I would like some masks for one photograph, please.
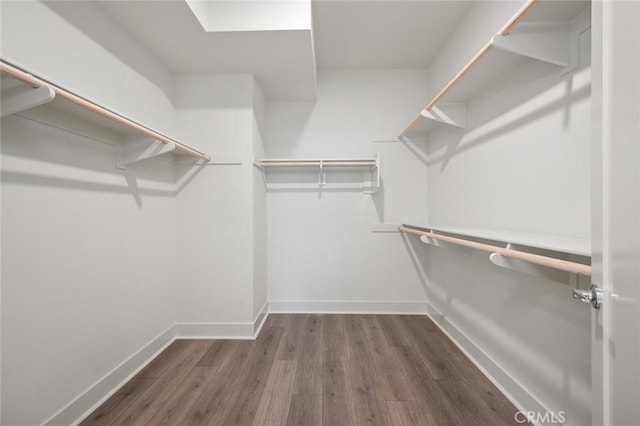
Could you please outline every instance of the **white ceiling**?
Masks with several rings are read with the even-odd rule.
[[[362,1],[315,0],[312,5],[317,68],[345,69],[392,68],[426,68],[439,48],[450,35],[459,21],[470,6],[471,1],[439,1],[433,0],[411,1]]]
[[[205,32],[184,0],[162,1],[117,1],[107,0],[98,2],[104,11],[176,74],[230,74],[239,73],[255,75],[269,100],[313,100],[315,96],[315,69],[425,68],[442,43],[446,40],[470,5],[470,1],[423,0],[419,1],[393,0],[314,0],[312,4],[313,18],[313,39],[309,30],[222,32]]]

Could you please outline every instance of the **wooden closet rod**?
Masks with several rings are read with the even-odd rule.
[[[471,70],[488,51],[491,47],[491,40],[489,40],[474,56],[430,102],[425,106],[424,110],[429,111],[443,98],[464,75]],[[540,0],[527,0],[525,4],[521,7],[499,31],[498,34],[503,36],[507,35],[534,6]],[[420,113],[400,135],[398,139],[403,139],[421,119]]]
[[[409,233],[426,237],[483,251],[493,253],[497,253],[505,257],[509,257],[552,268],[568,272],[586,276],[591,276],[591,266],[540,255],[534,254],[483,243],[476,242],[460,238],[437,234],[431,231],[423,231],[404,225],[397,227],[402,232]]]
[[[41,78],[37,77],[1,60],[0,63],[0,71],[4,72],[23,82],[35,87],[41,87],[45,86],[50,88],[54,91],[56,95],[78,105],[94,112],[99,115],[103,116],[166,144],[170,143],[175,144],[176,149],[179,149],[187,154],[205,161],[210,161],[211,157],[204,154],[190,147],[179,142],[109,110],[45,80]]]

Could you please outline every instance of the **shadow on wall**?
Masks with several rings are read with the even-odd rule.
[[[111,22],[111,18],[95,3],[83,1],[48,1],[43,3],[70,24],[78,29],[116,57],[150,81],[165,94],[168,100],[172,102],[170,74],[169,70],[161,70],[159,62],[149,54],[145,55],[140,53],[145,49],[135,43],[134,39],[124,35],[124,31],[120,33],[114,33],[114,28],[120,28],[114,21],[111,25],[105,24],[107,18]]]
[[[379,223],[385,223],[385,186],[384,179],[381,175],[380,180],[380,185],[377,191],[371,195],[372,200],[375,208]]]
[[[122,194],[130,194],[138,207],[142,208],[143,197],[174,197],[203,170],[204,166],[176,166],[152,160],[140,165],[130,166],[125,170],[116,168],[117,158],[118,136],[99,138],[75,132],[72,127],[61,127],[20,115],[13,115],[2,119],[2,154],[3,158],[2,173],[3,182],[21,185],[60,188],[88,192]],[[144,179],[144,183],[140,184],[140,179]],[[13,159],[21,160],[14,163]]]
[[[572,300],[570,283],[555,282],[495,266],[490,262],[486,253],[464,248],[435,247],[424,244],[416,237],[403,234],[405,244],[424,287],[428,303],[440,313],[434,320],[441,324],[446,321],[454,326],[484,353],[492,359],[549,410],[565,410],[571,424],[589,424],[590,378],[590,308]]]
[[[550,115],[556,111],[563,110],[563,129],[570,127],[572,105],[590,96],[590,85],[575,88],[574,81],[576,74],[589,67],[583,67],[560,79],[557,71],[549,75],[549,64],[540,63],[535,66],[530,65],[509,74],[516,77],[502,76],[489,85],[475,98],[467,106],[472,109],[469,113],[470,128],[466,130],[445,129],[436,133],[426,141],[418,142],[408,147],[428,165],[441,164],[441,170],[445,169],[452,157],[542,118]],[[518,108],[537,96],[552,89],[558,85],[562,85],[564,94],[540,107],[529,111],[506,123],[476,136],[471,133],[484,125]],[[445,150],[441,155],[434,154]]]

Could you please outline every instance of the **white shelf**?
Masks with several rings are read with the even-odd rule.
[[[481,239],[513,244],[519,246],[535,248],[588,257],[591,257],[591,244],[588,239],[574,238],[575,237],[518,232],[467,228],[442,226],[424,226],[420,225],[420,227],[431,230],[435,232],[458,235]]]
[[[295,159],[284,158],[276,159],[271,158],[254,161],[254,165],[263,171],[267,188],[273,190],[296,190],[321,189],[336,190],[361,189],[365,193],[374,193],[380,188],[380,163],[379,154],[366,158],[359,157],[353,158],[317,158]],[[335,176],[340,176],[341,179],[327,179],[328,175]]]
[[[421,135],[430,133],[434,128],[444,125],[462,128],[466,127],[466,120],[442,120],[438,106],[446,112],[446,104],[465,105],[498,77],[514,69],[524,60],[548,63],[550,72],[562,72],[574,66],[575,58],[572,54],[575,35],[572,31],[572,21],[591,5],[589,1],[532,1],[530,7],[523,9],[517,14],[497,33],[485,45],[427,105],[399,136],[400,141],[412,135]]]
[[[47,104],[57,110],[86,121],[114,131],[122,135],[124,144],[119,153],[118,167],[123,168],[127,165],[152,158],[163,156],[173,162],[195,164],[205,164],[211,162],[210,157],[182,143],[133,120],[115,111],[108,109],[93,101],[77,94],[23,69],[3,59],[0,86],[2,90],[2,116],[30,110]]]

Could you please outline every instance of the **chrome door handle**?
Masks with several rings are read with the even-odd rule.
[[[591,286],[589,290],[573,289],[573,298],[577,299],[585,303],[590,303],[594,309],[600,309],[602,302],[602,289],[594,283]]]

